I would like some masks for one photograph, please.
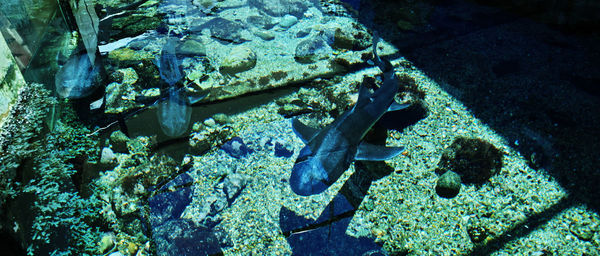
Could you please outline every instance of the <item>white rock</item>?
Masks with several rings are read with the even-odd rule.
[[[298,19],[294,16],[288,14],[283,17],[279,23],[280,26],[286,28],[288,28],[294,25],[298,22]]]
[[[115,162],[116,156],[112,150],[113,149],[107,148],[109,147],[105,147],[102,149],[100,162],[103,164],[107,164]]]

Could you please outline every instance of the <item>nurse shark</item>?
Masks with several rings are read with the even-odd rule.
[[[306,145],[300,152],[293,167],[289,182],[293,193],[304,196],[318,194],[324,191],[338,179],[349,167],[354,160],[379,161],[390,159],[402,153],[404,147],[388,147],[370,144],[362,140],[370,129],[386,112],[400,110],[410,106],[406,104],[398,104],[394,101],[394,97],[399,88],[399,81],[390,62],[379,57],[376,51],[379,38],[374,36],[373,48],[374,62],[383,72],[383,85],[372,94],[364,84],[360,87],[357,103],[327,126],[320,130],[307,126],[296,119],[292,119],[292,126],[295,133]]]
[[[189,124],[192,110],[190,106],[190,102],[188,98],[183,95],[184,88],[176,88],[175,84],[184,76],[180,66],[180,62],[177,58],[176,53],[176,49],[177,39],[172,38],[168,38],[161,51],[160,59],[159,57],[155,63],[158,67],[161,78],[169,85],[165,94],[161,90],[162,101],[158,106],[157,114],[161,129],[168,137],[177,137],[182,135],[187,131]]]

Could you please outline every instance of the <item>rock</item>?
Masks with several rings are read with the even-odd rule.
[[[275,36],[273,32],[262,30],[257,30],[253,32],[254,35],[266,41],[269,41],[275,39]]]
[[[246,19],[247,23],[248,23],[253,25],[261,29],[268,30],[275,26],[276,24],[271,17],[267,16],[250,16]]]
[[[223,113],[218,113],[214,115],[212,119],[217,123],[220,125],[225,125],[232,122],[231,117]]]
[[[243,175],[235,173],[229,175],[225,178],[223,186],[223,190],[225,193],[227,197],[227,201],[230,203],[234,201],[237,196],[246,185],[246,179]]]
[[[445,198],[453,198],[459,193],[461,185],[461,181],[460,176],[456,173],[452,171],[448,171],[440,176],[438,180],[435,188],[438,195]]]
[[[279,23],[280,26],[286,28],[288,28],[294,25],[298,22],[298,18],[297,18],[294,16],[288,14],[284,16]]]
[[[221,73],[230,75],[252,69],[256,64],[257,58],[255,53],[249,48],[245,46],[238,46],[233,48],[226,58],[225,58],[221,64],[220,71]]]
[[[157,144],[156,137],[156,136],[149,137],[143,136],[138,136],[134,138],[127,141],[127,148],[130,153],[133,154],[147,155],[151,149],[152,148]],[[165,167],[163,166],[156,166],[158,171],[162,173],[162,167]],[[166,160],[161,158],[157,158],[157,160],[161,161],[170,162]],[[173,159],[166,158],[166,159],[171,160]]]
[[[193,132],[190,137],[189,144],[191,148],[191,152],[198,155],[203,153],[221,144],[222,142],[227,140],[232,137],[232,130],[225,127],[226,126],[217,125],[214,119],[210,118],[204,122],[212,125],[206,125],[199,122],[194,123],[192,130]]]
[[[141,95],[144,97],[151,98],[159,97],[160,95],[160,89],[158,88],[150,88],[141,91]]]
[[[112,146],[112,150],[116,152],[123,153],[128,153],[127,144],[130,139],[121,131],[117,130],[110,135],[109,141]]]
[[[309,63],[313,63],[321,59],[325,59],[329,57],[331,53],[331,49],[327,43],[323,40],[319,38],[309,38],[311,39],[306,39],[300,42],[297,46],[295,50],[295,60],[300,63],[308,64]]]
[[[138,89],[133,85],[137,82],[138,76],[133,68],[128,68],[116,71],[122,73],[124,78],[122,83],[113,82],[107,86],[105,90],[106,94],[106,98],[105,113],[113,114],[117,114],[128,111],[141,106],[135,100],[137,94],[136,90]]]
[[[303,29],[297,32],[296,35],[297,38],[303,38],[309,35],[311,31],[310,28],[306,28],[304,29]]]
[[[216,121],[212,118],[207,118],[207,119],[203,121],[203,124],[208,127],[214,127],[216,125]]]
[[[151,39],[145,38],[141,39],[134,40],[127,44],[127,47],[133,50],[141,50],[148,46],[151,43]]]
[[[223,150],[228,154],[233,157],[238,159],[243,157],[247,155],[248,154],[253,152],[253,150],[247,147],[247,146],[242,139],[238,137],[234,137],[229,141],[224,144],[221,148]]]
[[[503,152],[498,149],[488,142],[477,138],[457,137],[448,148],[443,151],[436,173],[443,173],[450,170],[460,175],[463,182],[475,184],[481,184],[485,182],[492,176],[500,171],[502,164]]]
[[[576,222],[570,225],[569,229],[575,236],[581,240],[585,241],[589,241],[593,238],[595,233],[596,233],[595,228],[595,227],[591,221],[587,220],[577,220]]]
[[[275,156],[279,157],[283,157],[288,158],[292,156],[294,152],[292,147],[279,141],[276,141],[275,143],[274,152]]]
[[[117,251],[115,252],[114,252],[108,255],[109,256],[124,256],[121,252]]]
[[[172,219],[178,219],[192,200],[191,194],[193,193],[190,187],[185,187],[178,190],[171,192],[162,188],[160,189],[166,191],[158,194],[148,199],[148,204],[150,208],[150,216],[149,221],[152,226],[159,226]],[[191,179],[187,173],[183,173],[184,179]],[[168,183],[165,187],[170,187]]]
[[[115,246],[115,238],[114,234],[110,233],[108,233],[103,235],[98,245],[98,252],[101,254],[103,254],[107,252]]]
[[[156,251],[157,255],[224,255],[220,247],[218,238],[207,227],[197,226],[190,220],[184,219],[173,219],[159,226],[152,226],[152,236],[156,245]]]
[[[340,49],[355,50],[363,50],[371,46],[372,42],[372,37],[367,31],[355,29],[360,25],[352,26],[348,25],[343,28],[351,28],[349,29],[336,28],[334,35],[333,47]]]
[[[467,232],[469,236],[469,237],[473,243],[480,243],[482,242],[488,237],[489,233],[488,229],[484,226],[482,224],[478,223],[472,224],[470,222],[467,226]]]
[[[114,163],[116,159],[116,155],[114,153],[110,148],[106,147],[104,147],[101,152],[101,154],[100,163],[105,164],[109,164]]]
[[[123,17],[117,18],[113,20],[112,27],[114,31],[113,33],[114,35],[110,38],[119,38],[134,37],[138,35],[142,34],[149,30],[153,30],[157,28],[162,21],[163,18],[159,15],[157,15],[151,11],[148,11],[148,13],[140,15],[136,15],[132,13]],[[138,8],[144,11],[151,9],[149,8]]]
[[[215,5],[216,0],[193,0],[193,4],[204,9],[212,9]]]
[[[154,56],[138,51],[128,48],[121,48],[108,52],[108,57],[109,63],[115,66],[121,67],[126,66],[131,66],[139,64],[140,60],[147,59],[154,59]]]
[[[312,0],[253,0],[249,0],[248,4],[271,16],[277,17],[281,17],[287,14],[294,16],[300,19],[306,11],[311,7],[319,6],[318,1]]]
[[[193,26],[190,30],[193,32],[199,32],[203,29],[207,28],[210,30],[211,36],[220,40],[228,42],[239,43],[246,41],[242,36],[242,32],[244,28],[241,24],[222,18],[215,18],[199,26]]]
[[[319,31],[321,38],[334,48],[338,49],[353,50],[364,50],[372,45],[372,37],[368,31],[361,24],[354,22],[351,18],[341,17],[341,18],[331,21],[322,26],[316,27],[314,28]]]
[[[193,39],[187,39],[178,45],[176,51],[178,56],[185,57],[202,56],[206,56],[206,48],[204,44],[200,41]]]

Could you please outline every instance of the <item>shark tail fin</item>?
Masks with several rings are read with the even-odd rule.
[[[372,42],[373,47],[372,52],[373,50],[373,62],[378,66],[381,71],[385,73],[390,71],[393,70],[393,66],[389,60],[383,59],[377,54],[377,46],[380,40],[380,37],[375,32],[373,35],[373,44]]]

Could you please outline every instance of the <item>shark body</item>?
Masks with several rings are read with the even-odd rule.
[[[356,160],[381,161],[392,158],[402,153],[404,147],[388,147],[370,144],[363,141],[364,136],[371,128],[386,112],[404,109],[409,106],[395,103],[394,97],[399,88],[399,83],[390,62],[382,59],[377,55],[376,50],[378,39],[374,36],[373,51],[375,64],[383,71],[384,81],[382,86],[372,94],[363,84],[360,88],[358,100],[355,106],[345,112],[330,124],[321,130],[307,126],[296,119],[292,119],[292,126],[296,134],[307,144],[300,152],[292,169],[292,173],[289,181],[292,191],[299,195],[306,196],[321,193],[336,181],[349,167],[352,162]]]

